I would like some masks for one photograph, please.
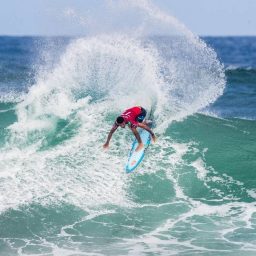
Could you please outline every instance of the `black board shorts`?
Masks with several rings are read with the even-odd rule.
[[[141,113],[136,117],[136,121],[140,123],[144,121],[143,120],[145,119],[147,113],[145,109],[142,107],[141,108]]]

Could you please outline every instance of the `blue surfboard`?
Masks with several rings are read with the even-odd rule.
[[[136,169],[135,168],[139,166],[139,165],[142,161],[144,157],[146,149],[147,149],[151,142],[151,136],[149,132],[143,129],[140,129],[139,132],[143,145],[144,143],[144,148],[138,151],[135,151],[138,145],[136,138],[132,144],[131,150],[130,150],[127,163],[125,169],[127,173],[129,173]]]

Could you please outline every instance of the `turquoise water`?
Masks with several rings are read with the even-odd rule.
[[[80,38],[51,37],[0,37],[0,229],[0,255],[183,255],[256,255],[256,196],[255,177],[256,163],[255,150],[256,128],[255,115],[256,101],[255,56],[256,37],[207,37],[199,39],[176,21],[158,14],[158,27],[180,32],[178,36],[136,36],[129,34],[99,34]],[[133,137],[129,129],[120,129],[114,134],[109,151],[103,151],[102,146],[116,116],[128,106],[141,105],[148,109],[154,108],[155,130],[158,140],[149,147],[142,163],[132,174],[126,174],[125,165]]]

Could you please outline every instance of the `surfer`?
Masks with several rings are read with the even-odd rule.
[[[143,144],[140,136],[136,128],[139,127],[146,130],[150,133],[153,140],[155,143],[156,139],[155,135],[153,132],[144,120],[147,112],[146,111],[143,107],[139,106],[135,106],[124,111],[121,115],[117,117],[113,126],[108,135],[106,143],[103,146],[104,149],[107,149],[109,147],[109,143],[113,134],[119,126],[124,129],[127,123],[129,127],[132,131],[134,135],[138,142],[138,147],[137,145],[136,151],[138,151],[142,149],[144,145]]]

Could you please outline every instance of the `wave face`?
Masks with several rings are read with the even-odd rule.
[[[214,50],[173,17],[167,15],[147,1],[128,1],[125,6],[121,1],[114,9],[110,1],[107,5],[118,18],[128,13],[129,17],[139,17],[130,28],[121,23],[119,29],[104,26],[98,31],[92,29],[88,37],[58,39],[33,38],[26,41],[16,37],[22,46],[36,52],[22,52],[21,56],[34,58],[34,64],[23,63],[26,70],[33,73],[25,84],[23,78],[28,73],[15,71],[15,79],[8,80],[1,86],[0,120],[0,252],[4,255],[99,255],[192,255],[198,253],[210,255],[226,254],[253,255],[256,249],[254,241],[255,190],[253,180],[255,125],[253,120],[235,119],[233,114],[224,120],[224,108],[221,101],[228,102],[230,87],[234,88],[237,79],[247,75],[246,71],[224,69]],[[140,168],[128,176],[124,170],[126,159],[133,137],[128,130],[119,130],[114,134],[109,152],[102,151],[102,146],[116,116],[125,109],[134,105],[142,105],[148,110],[153,109],[158,140],[149,150]],[[18,50],[7,53],[9,57],[14,56],[18,58]],[[222,112],[214,118],[211,113],[215,113],[218,107]],[[0,45],[7,39],[1,38]],[[17,81],[23,81],[22,87]],[[13,86],[8,88],[10,82]]]

